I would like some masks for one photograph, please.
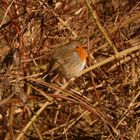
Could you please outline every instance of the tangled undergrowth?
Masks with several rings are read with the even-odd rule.
[[[51,140],[49,139],[80,140],[84,139],[91,140],[140,140],[140,52],[140,4],[139,0],[119,0],[121,1],[105,0],[76,0],[57,1],[49,0],[28,0],[24,1],[20,0],[1,0],[0,3],[0,89],[0,139],[13,140],[30,139]],[[86,47],[87,53],[87,62],[86,67],[78,78],[68,81],[64,80],[62,76],[57,73],[51,75],[47,82],[41,78],[42,74],[46,73],[51,64],[51,57],[53,48],[60,44],[67,42],[72,39],[80,39]]]

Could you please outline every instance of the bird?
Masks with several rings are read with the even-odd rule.
[[[80,73],[84,68],[86,64],[86,60],[87,54],[85,48],[85,47],[80,41],[76,40],[72,40],[67,43],[63,45],[61,45],[55,48],[53,53],[52,58],[53,64],[50,70],[50,72],[55,71],[59,73],[66,79],[68,80],[72,78],[77,77],[81,74]]]
[[[67,81],[71,80],[72,78],[76,78],[80,76],[80,73],[84,68],[86,64],[87,53],[86,52],[85,47],[80,41],[76,40],[72,40],[67,43],[63,44],[63,45],[61,44],[57,46],[55,46],[52,52],[52,56],[50,56],[50,60],[51,65],[48,71],[44,73],[43,73],[39,79],[44,79],[45,82],[50,82],[54,74],[58,73]],[[25,82],[32,85],[36,86],[43,89],[45,91],[49,90],[47,89],[49,88],[45,86],[40,84],[41,83],[36,83],[35,81],[31,81],[27,79],[26,78]]]

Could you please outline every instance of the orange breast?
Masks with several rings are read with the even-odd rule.
[[[85,61],[86,59],[87,54],[86,53],[85,48],[84,50],[83,46],[80,46],[76,48],[76,50],[80,57],[82,61]]]

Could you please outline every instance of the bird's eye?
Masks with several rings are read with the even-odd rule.
[[[76,46],[76,49],[80,47],[78,46]]]

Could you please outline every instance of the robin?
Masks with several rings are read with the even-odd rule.
[[[47,72],[42,75],[43,76],[42,78],[46,80],[44,81],[49,81],[51,76],[51,73],[54,73],[54,71],[61,74],[66,80],[69,80],[80,75],[80,73],[84,68],[86,64],[86,52],[84,48],[84,45],[82,44],[78,41],[71,41],[67,43],[66,44],[55,47],[52,56],[52,58],[50,58],[51,63],[52,63],[50,68]],[[44,89],[45,91],[49,88],[40,84],[37,84],[31,81],[26,80],[27,83],[37,86]]]
[[[64,45],[60,45],[60,46],[55,48],[54,51],[52,58],[53,64],[51,69],[50,72],[54,71],[54,70],[58,72],[66,79],[70,79],[74,77],[78,77],[80,73],[84,68],[86,64],[86,52],[84,48],[84,45],[82,44],[78,41],[71,41]]]

